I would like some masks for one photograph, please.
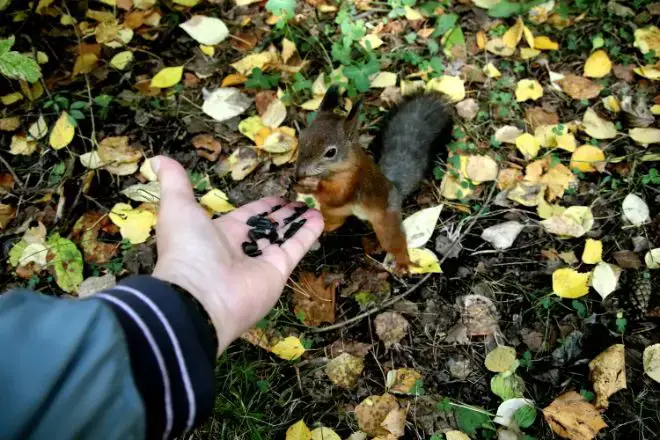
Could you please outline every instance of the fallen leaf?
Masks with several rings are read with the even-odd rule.
[[[609,397],[618,391],[626,388],[625,356],[623,344],[616,344],[611,346],[593,359],[589,364],[590,376],[596,396],[595,407],[598,409],[607,409],[609,405]]]
[[[297,359],[303,355],[306,350],[299,339],[294,336],[289,336],[274,344],[271,348],[271,352],[282,359],[290,361]]]
[[[110,289],[116,285],[116,277],[113,273],[109,273],[103,276],[95,277],[90,277],[85,279],[80,285],[77,292],[77,296],[80,298],[86,298],[104,290]]]
[[[639,269],[641,266],[641,261],[637,254],[629,250],[620,250],[622,251],[617,251],[612,254],[616,262],[621,268],[626,269]]]
[[[369,34],[359,39],[359,43],[363,48],[368,50],[372,49],[376,49],[384,44],[383,40],[376,34]]]
[[[381,425],[390,413],[400,409],[398,402],[394,396],[388,393],[381,395],[372,395],[363,400],[355,409],[355,416],[361,430],[373,436],[387,436],[393,434]]]
[[[542,53],[541,52],[541,51],[536,49],[530,48],[521,48],[520,51],[520,58],[523,60],[528,60],[534,58]]]
[[[538,140],[532,135],[528,133],[524,133],[516,138],[515,143],[518,150],[519,150],[526,160],[530,160],[535,158],[538,154],[540,149],[540,144]]]
[[[645,261],[647,268],[652,269],[660,269],[660,248],[655,248],[648,251],[645,255]]]
[[[231,65],[237,72],[248,77],[252,74],[253,69],[257,68],[263,71],[264,70],[271,65],[277,64],[277,54],[268,51],[259,53],[251,54],[232,64]]]
[[[517,138],[521,136],[524,132],[518,128],[514,126],[504,126],[496,130],[495,135],[495,139],[500,142],[504,143],[515,144]]]
[[[499,346],[488,353],[485,359],[485,366],[489,371],[499,373],[507,371],[513,367],[516,360],[516,351],[514,347]]]
[[[105,169],[110,172],[117,175],[124,175],[133,174],[138,168],[138,163],[142,158],[142,151],[129,145],[129,140],[127,136],[111,136],[103,139],[99,144],[98,155]]]
[[[78,56],[75,61],[72,74],[72,78],[80,74],[86,74],[91,72],[96,66],[98,61],[98,57],[92,53],[85,53]]]
[[[615,138],[617,133],[615,125],[611,122],[603,119],[590,107],[585,113],[582,122],[583,130],[592,137],[598,139],[610,139]]]
[[[551,202],[564,196],[564,192],[569,188],[576,189],[578,185],[578,178],[572,173],[570,169],[562,164],[557,164],[550,169],[540,178],[540,183],[547,185],[547,200]]]
[[[603,150],[596,146],[592,145],[583,145],[583,146],[576,148],[571,157],[570,168],[579,170],[580,172],[587,173],[602,171],[604,170],[605,160],[605,156]]]
[[[492,392],[505,401],[509,399],[522,397],[524,393],[525,387],[524,380],[513,372],[507,370],[492,377],[490,384]],[[541,334],[541,339],[544,337]]]
[[[49,144],[53,149],[58,150],[63,148],[70,144],[74,137],[75,133],[75,128],[71,122],[71,118],[66,111],[63,111],[53,127],[49,139]]]
[[[113,207],[109,215],[111,221],[120,228],[120,232],[121,236],[132,244],[137,244],[144,243],[149,237],[152,229],[156,222],[156,215],[150,211],[138,208],[133,209],[130,205],[123,203],[116,203]]]
[[[544,36],[538,36],[534,38],[534,44],[533,48],[539,50],[559,50],[559,44],[551,40],[550,37]]]
[[[342,440],[337,433],[333,430],[327,427],[318,427],[311,431],[311,440]]]
[[[534,402],[528,399],[522,398],[514,398],[503,401],[498,408],[496,416],[493,420],[494,422],[507,427],[511,427],[515,424],[517,426],[515,415],[521,408],[529,407],[534,408]]]
[[[220,86],[224,88],[243,84],[249,79],[247,77],[241,74],[235,73],[234,74],[230,74],[225,77],[222,82]]]
[[[312,440],[311,432],[303,420],[299,420],[299,421],[292,425],[287,429],[286,434],[285,440]]]
[[[150,83],[150,87],[162,88],[166,88],[171,87],[177,84],[181,81],[183,74],[183,70],[184,66],[168,67],[164,68],[157,73],[152,79]]]
[[[54,233],[47,240],[46,245],[48,248],[48,259],[49,269],[53,271],[55,280],[57,284],[63,291],[71,293],[76,292],[83,280],[83,258],[81,253],[73,242],[65,238],[61,237],[58,233]]]
[[[573,99],[582,100],[592,99],[598,96],[603,89],[603,86],[587,78],[581,76],[570,74],[566,74],[563,79],[557,81],[563,91]]]
[[[466,94],[464,82],[460,77],[456,76],[444,75],[440,77],[431,79],[426,85],[426,91],[436,91],[444,94],[449,98],[450,102],[455,103],[465,99]]]
[[[410,21],[423,20],[424,16],[417,10],[409,6],[404,6],[404,10],[406,19]]]
[[[601,261],[594,269],[592,274],[591,285],[598,294],[604,299],[617,289],[618,281],[622,270],[618,267]]]
[[[650,221],[650,214],[649,207],[643,199],[635,194],[631,193],[627,195],[622,204],[623,217],[631,224],[635,226],[642,226]]]
[[[258,149],[268,152],[268,153],[279,154],[285,153],[293,151],[297,148],[297,140],[295,136],[295,130],[289,127],[281,127],[264,137],[262,142],[258,137],[256,143]]]
[[[158,203],[160,200],[160,182],[150,182],[145,184],[140,183],[129,186],[121,191],[122,194],[133,201],[151,203]]]
[[[489,78],[497,78],[501,76],[501,73],[493,63],[488,63],[488,64],[484,66],[483,71]]]
[[[222,152],[222,146],[220,142],[216,139],[214,135],[210,134],[197,134],[191,141],[199,156],[203,157],[212,162],[216,161]]]
[[[7,117],[5,118],[1,118],[0,121],[0,131],[6,131],[10,132],[14,131],[20,127],[21,125],[21,121],[19,117]]]
[[[547,422],[555,433],[564,438],[575,440],[590,440],[594,438],[599,431],[607,426],[603,420],[598,410],[581,395],[574,391],[570,391],[558,397],[548,406],[543,411],[544,417]]]
[[[217,18],[198,15],[193,15],[190,19],[179,25],[182,29],[192,37],[196,41],[201,44],[209,46],[213,46],[218,44],[225,40],[229,35],[229,30],[223,21]]]
[[[602,242],[599,240],[587,239],[585,243],[585,247],[582,256],[582,261],[586,264],[596,264],[602,261]]]
[[[516,202],[524,206],[532,207],[537,206],[544,200],[544,195],[546,188],[545,184],[522,181],[516,184],[513,188],[508,191],[507,198]]]
[[[375,317],[374,324],[376,333],[387,349],[398,343],[406,336],[409,326],[408,321],[399,313],[390,311],[391,312],[384,312]]]
[[[594,221],[593,215],[588,207],[584,206],[573,206],[568,208],[560,214],[555,215],[551,218],[540,222],[547,232],[564,237],[571,237],[578,238],[590,231],[593,225]]]
[[[479,110],[479,106],[476,100],[470,98],[462,101],[456,104],[455,106],[457,113],[460,117],[469,121],[473,120],[477,115]],[[380,99],[383,99],[382,95]],[[393,103],[397,103],[394,100]]]
[[[615,113],[619,113],[621,110],[621,105],[617,97],[612,95],[609,96],[602,99],[603,106],[609,111]]]
[[[508,168],[499,171],[497,182],[498,188],[501,190],[512,189],[522,178],[522,173],[519,169],[513,168]]]
[[[87,263],[100,265],[109,263],[115,255],[119,248],[119,243],[104,242],[99,239],[101,231],[117,233],[117,229],[112,223],[107,215],[96,211],[90,211],[83,214],[76,222],[73,227],[72,234],[72,239],[82,247],[84,259]]]
[[[24,95],[19,92],[14,92],[0,97],[0,101],[4,104],[2,105],[8,106],[20,101],[24,99]]]
[[[231,211],[236,208],[230,203],[226,194],[222,191],[216,188],[209,191],[203,196],[199,200],[200,204],[205,207],[209,210],[217,214],[223,214]]]
[[[270,102],[266,110],[261,117],[263,124],[268,127],[272,128],[276,128],[280,126],[285,120],[287,115],[287,111],[285,105],[281,100],[276,98]]]
[[[510,47],[504,42],[502,38],[494,38],[488,40],[485,47],[487,51],[496,55],[507,57],[512,56],[515,52],[515,47]]]
[[[660,64],[653,65],[648,65],[640,67],[635,68],[634,71],[637,74],[645,78],[652,80],[660,80]]]
[[[515,220],[502,223],[487,228],[482,232],[481,237],[483,240],[489,242],[495,249],[502,250],[510,248],[524,227],[525,226]]]
[[[337,279],[323,274],[317,277],[312,272],[302,272],[296,286],[293,290],[293,296],[292,300],[295,314],[301,319],[303,323],[309,326],[317,326],[324,322],[332,324],[335,320],[335,301],[337,285]]]
[[[506,31],[502,37],[503,43],[507,46],[515,49],[522,38],[524,25],[521,18],[519,17],[514,25]]]
[[[36,151],[37,146],[37,142],[29,139],[27,136],[21,135],[13,135],[10,146],[10,154],[15,155],[30,155]]]
[[[439,205],[434,207],[423,209],[407,217],[402,223],[403,229],[406,235],[407,243],[409,248],[419,248],[424,246],[431,237],[434,231],[442,209],[443,205]]]
[[[416,370],[409,368],[399,368],[401,369],[391,370],[387,373],[386,386],[389,392],[404,394],[416,394],[415,390],[417,389],[418,382],[422,379],[422,375]]]
[[[374,76],[370,81],[370,88],[383,88],[392,87],[396,86],[397,78],[397,74],[390,72],[380,72]]]
[[[105,165],[103,161],[100,157],[97,151],[91,151],[93,152],[85,153],[79,156],[80,161],[83,166],[91,170],[95,170],[101,168]]]
[[[559,124],[559,119],[558,115],[554,112],[548,111],[541,107],[532,107],[525,110],[526,121],[530,126],[532,130],[536,130],[538,127],[543,126],[554,125]]]
[[[610,74],[612,67],[612,63],[607,53],[603,50],[598,50],[593,53],[590,56],[587,60],[584,67],[584,76],[592,78],[601,78]]]
[[[660,53],[660,30],[655,26],[648,26],[648,27],[636,29],[634,33],[634,46],[638,48],[644,54],[654,51],[656,54]]]
[[[446,432],[445,431],[445,436],[446,440],[470,440],[470,438],[464,433],[460,431],[454,430]]]
[[[242,93],[239,89],[233,88],[219,88],[214,91],[205,98],[202,108],[202,111],[217,121],[225,121],[241,114],[250,107],[252,103],[252,99]]]
[[[476,184],[496,180],[499,172],[497,162],[492,157],[484,155],[473,155],[468,157],[465,171],[466,177],[473,181]]]
[[[112,57],[110,61],[110,65],[115,68],[119,70],[125,70],[133,60],[134,58],[133,52],[129,50],[123,51],[118,53]]]
[[[553,290],[555,294],[563,298],[579,298],[587,294],[589,290],[588,284],[590,276],[590,273],[580,273],[572,269],[566,268],[562,268],[554,271],[552,277]]]
[[[348,353],[343,353],[338,356],[329,360],[326,366],[325,371],[332,383],[342,388],[349,389],[353,388],[357,383],[358,380],[364,369],[364,361],[362,357],[355,356]]]
[[[524,102],[530,100],[536,100],[543,96],[543,89],[541,85],[537,80],[529,79],[524,79],[517,82],[516,93],[516,98],[517,102]]]
[[[660,383],[660,344],[653,344],[645,348],[643,355],[643,366],[644,372],[656,382]]]
[[[637,143],[646,147],[651,144],[655,144],[660,143],[660,129],[654,128],[634,128],[629,130],[629,134],[632,139]]]

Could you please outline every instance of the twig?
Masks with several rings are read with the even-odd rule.
[[[431,277],[432,273],[425,275],[422,279],[409,289],[403,293],[392,298],[379,306],[344,321],[322,328],[313,328],[309,330],[312,333],[321,333],[338,329],[349,325],[359,321],[392,305],[404,298],[415,291]],[[476,222],[481,216],[477,213],[460,236],[457,238],[447,250],[444,257],[440,261],[440,266],[447,258],[451,251],[470,231]],[[482,208],[489,206],[495,192],[496,185],[493,185]]]
[[[13,177],[15,182],[16,182],[21,189],[24,189],[25,187],[23,183],[16,173],[6,160],[0,154],[0,162],[6,167]]]

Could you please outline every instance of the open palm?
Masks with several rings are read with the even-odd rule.
[[[276,197],[263,199],[241,207],[215,220],[210,219],[204,210],[197,204],[185,170],[177,161],[163,157],[151,159],[161,185],[161,201],[156,231],[158,251],[158,261],[153,275],[183,287],[198,299],[212,319],[218,333],[219,349],[223,349],[247,329],[268,313],[277,301],[291,272],[322,232],[324,224],[321,214],[315,210],[309,210],[300,217],[307,221],[296,234],[281,245],[271,244],[266,238],[257,241],[262,254],[257,257],[248,257],[243,252],[241,246],[247,239],[249,228],[245,222],[252,216],[267,212],[271,219],[278,222],[280,237],[286,228],[283,224],[283,219],[292,215],[296,206]]]

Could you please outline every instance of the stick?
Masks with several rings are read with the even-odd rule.
[[[15,182],[16,182],[21,189],[25,188],[23,183],[13,169],[9,164],[4,158],[4,157],[0,156],[0,162],[6,167],[13,177]]]

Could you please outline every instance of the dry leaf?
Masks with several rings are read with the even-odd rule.
[[[277,54],[268,51],[259,53],[251,54],[230,65],[241,74],[247,76],[251,76],[253,68],[257,68],[263,71],[264,70],[271,65],[277,64],[278,60]]]
[[[272,100],[261,117],[263,124],[268,127],[272,128],[276,128],[280,126],[285,120],[287,115],[287,111],[285,105],[281,100],[276,98]]]
[[[621,271],[619,267],[601,261],[594,269],[592,273],[591,285],[598,294],[605,300],[610,294],[616,290]]]
[[[485,241],[489,242],[495,249],[502,250],[510,248],[524,227],[525,226],[516,221],[509,221],[486,228],[481,234],[481,238]]]
[[[626,388],[625,356],[623,344],[616,344],[611,346],[593,359],[589,364],[590,376],[596,396],[595,407],[598,409],[607,409],[609,405],[608,398],[619,390]]]
[[[220,214],[226,213],[231,211],[236,208],[229,202],[228,197],[224,192],[216,188],[209,191],[203,196],[199,199],[200,204],[205,207],[209,210],[215,213]]]
[[[390,72],[380,72],[374,76],[370,81],[370,88],[383,88],[392,87],[396,86],[397,78],[397,74]]]
[[[584,77],[571,74],[566,74],[563,79],[557,81],[564,92],[574,99],[580,100],[591,99],[597,97],[604,87]]]
[[[588,207],[584,206],[573,206],[568,208],[560,214],[553,215],[550,219],[545,220],[541,222],[542,225],[547,232],[563,237],[572,237],[577,238],[582,236],[591,230],[594,222],[593,215]]]
[[[460,117],[469,121],[473,120],[477,115],[479,110],[479,106],[476,100],[470,98],[462,101],[456,104],[455,106],[457,113]],[[392,99],[393,103],[397,103],[397,100],[393,100]],[[398,88],[393,90],[398,91]],[[383,97],[381,94],[381,100]]]
[[[179,25],[183,30],[191,36],[194,40],[203,45],[212,46],[219,44],[229,36],[229,30],[223,21],[217,18],[198,15],[193,15],[190,19]]]
[[[289,427],[286,432],[285,440],[312,440],[311,432],[303,420],[299,420],[299,421]]]
[[[587,239],[585,243],[585,247],[582,256],[582,261],[586,264],[596,264],[602,261],[602,254],[603,248],[601,240]]]
[[[110,61],[110,65],[115,68],[119,70],[125,70],[128,66],[133,60],[134,56],[132,51],[122,51],[113,56]]]
[[[289,336],[285,338],[272,345],[270,349],[272,353],[284,360],[292,361],[302,356],[306,350],[299,339],[294,336]]]
[[[436,91],[444,94],[449,98],[450,102],[455,103],[465,99],[466,94],[464,82],[460,77],[456,76],[444,75],[440,77],[431,79],[426,85],[426,91]]]
[[[14,131],[20,127],[21,123],[20,118],[18,117],[6,117],[8,118],[4,118],[0,119],[0,131],[7,131],[9,132]]]
[[[594,78],[601,78],[605,76],[609,75],[612,69],[612,63],[606,52],[603,50],[598,50],[591,54],[591,56],[587,60],[584,67],[584,76]]]
[[[518,82],[516,89],[516,98],[517,102],[524,102],[530,100],[536,100],[543,96],[543,89],[541,85],[537,80],[529,79],[523,79]]]
[[[656,382],[660,383],[660,344],[655,344],[646,347],[643,354],[643,364],[644,372]]]
[[[355,415],[359,426],[361,430],[373,436],[387,436],[393,434],[381,425],[390,413],[390,412],[400,410],[399,405],[396,398],[392,395],[386,393],[381,396],[375,395],[370,396],[363,400],[355,409]]]
[[[151,182],[144,184],[140,183],[129,186],[121,191],[121,194],[134,201],[150,203],[158,203],[160,200],[160,183],[156,181],[157,182]]]
[[[546,188],[545,184],[522,181],[516,184],[507,194],[507,198],[516,202],[524,206],[532,207],[537,206],[544,200],[544,195]]]
[[[650,221],[650,213],[649,208],[645,201],[640,197],[632,193],[627,195],[622,204],[623,217],[631,224],[635,226],[642,226]]]
[[[49,144],[53,149],[58,150],[63,148],[70,144],[74,137],[75,133],[75,128],[71,122],[70,117],[66,111],[63,111],[53,127],[49,139]]]
[[[582,396],[574,391],[570,391],[555,399],[550,405],[543,410],[544,417],[547,422],[555,433],[564,438],[575,440],[590,440],[594,438],[599,431],[607,426],[597,409]]]
[[[162,88],[166,88],[171,87],[177,84],[181,81],[183,74],[183,70],[184,66],[176,66],[174,67],[168,67],[164,68],[157,73],[152,79],[150,85],[151,87]]]
[[[603,150],[596,146],[592,145],[583,145],[583,146],[576,148],[571,157],[570,168],[572,169],[576,169],[584,173],[599,172],[597,171],[603,172],[605,164],[605,156]]]
[[[635,37],[634,46],[638,48],[644,55],[654,50],[656,54],[660,54],[660,30],[655,26],[649,26],[645,28],[639,28],[635,30],[634,37]]]
[[[415,391],[417,383],[423,377],[420,373],[413,369],[409,368],[399,368],[401,369],[392,370],[387,373],[386,387],[389,391],[394,393],[409,394]]]
[[[206,97],[202,107],[202,111],[217,121],[225,121],[241,114],[250,107],[252,103],[252,99],[242,93],[239,89],[228,87],[226,88],[220,88],[215,90]]]
[[[514,126],[504,126],[496,130],[495,135],[496,140],[503,143],[515,144],[517,138],[523,134],[524,132],[518,128]]]
[[[506,44],[505,43],[502,38],[495,38],[487,41],[486,46],[486,50],[489,52],[499,56],[508,57],[515,53],[515,47],[511,47]]]
[[[364,368],[364,361],[362,357],[358,357],[347,353],[343,353],[338,356],[328,361],[325,371],[330,380],[336,385],[342,388],[349,389],[354,387]]]
[[[554,112],[548,111],[541,107],[532,107],[525,110],[526,121],[530,126],[531,130],[536,130],[538,127],[543,126],[554,125],[559,124],[559,119],[558,115]]]
[[[133,209],[130,205],[123,203],[116,203],[113,207],[109,215],[110,219],[115,225],[119,226],[122,237],[127,240],[132,244],[137,244],[144,243],[149,237],[152,229],[156,222],[156,215],[152,212],[148,210],[137,208]]]
[[[406,235],[407,243],[409,248],[419,248],[424,246],[431,237],[434,231],[442,209],[443,205],[439,205],[434,207],[423,209],[407,217],[402,223],[403,229]]]
[[[359,39],[359,44],[364,48],[368,50],[371,49],[376,49],[384,44],[383,40],[376,34],[369,34]]]
[[[518,150],[519,150],[526,160],[530,160],[535,158],[538,154],[540,149],[540,144],[538,140],[532,135],[528,133],[525,133],[516,138],[515,143]]]
[[[516,351],[514,347],[499,346],[488,353],[485,359],[485,365],[488,370],[492,372],[499,373],[510,370],[514,366],[516,359]]]
[[[27,136],[21,135],[13,135],[10,146],[10,154],[15,155],[30,155],[36,151],[37,146],[37,142],[29,139]]]
[[[496,180],[499,172],[497,163],[491,156],[473,155],[468,157],[465,169],[465,176],[477,184],[484,182]]]
[[[310,326],[317,326],[324,322],[332,324],[335,320],[335,299],[338,279],[334,277],[323,274],[317,278],[312,272],[301,272],[297,286],[294,288],[292,301],[294,306],[294,311],[302,322]]]
[[[389,348],[395,344],[397,344],[406,336],[409,326],[408,321],[399,313],[390,311],[379,314],[374,321],[375,330],[380,340],[384,343],[386,348]]]
[[[629,134],[632,139],[639,144],[644,146],[646,149],[647,145],[660,143],[660,129],[654,128],[634,128],[629,130]]]
[[[522,180],[522,173],[519,169],[513,168],[507,168],[500,171],[498,175],[497,184],[499,189],[502,190],[510,189],[514,187],[516,183]]]
[[[660,269],[660,248],[655,248],[648,251],[645,255],[645,263],[649,269]]]
[[[496,67],[493,63],[488,63],[488,64],[484,66],[483,71],[489,78],[497,78],[501,76],[501,73]]]
[[[592,137],[598,139],[610,139],[615,138],[617,133],[615,125],[612,122],[602,119],[592,108],[588,108],[583,117],[582,126],[583,130]]]
[[[106,233],[118,233],[117,229],[108,216],[100,212],[95,211],[91,211],[83,214],[75,223],[72,232],[72,238],[76,243],[80,245],[83,251],[84,259],[87,263],[96,264],[106,264],[110,262],[120,247],[120,243],[103,242],[99,240],[99,236],[102,231]]]
[[[409,274],[442,273],[438,258],[431,250],[424,248],[409,248],[408,251],[410,261]],[[383,263],[386,270],[392,272],[395,270],[393,255],[388,253]]]
[[[572,269],[566,268],[562,268],[554,271],[552,277],[553,290],[555,294],[563,298],[579,298],[587,294],[589,290],[588,284],[590,277],[590,273],[580,273]]]
[[[15,208],[10,205],[0,203],[0,231],[4,229],[15,217],[16,212]]]
[[[515,24],[515,25],[508,29],[502,37],[502,40],[505,45],[511,48],[515,48],[521,40],[523,35],[523,31],[524,25],[521,18],[519,16]]]
[[[222,151],[222,146],[220,142],[216,139],[214,135],[210,134],[197,134],[191,141],[199,156],[203,157],[213,162],[217,160]]]

